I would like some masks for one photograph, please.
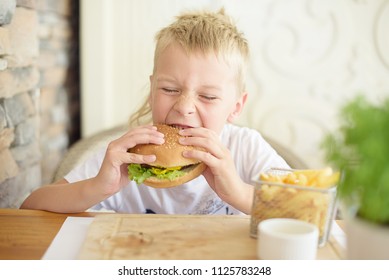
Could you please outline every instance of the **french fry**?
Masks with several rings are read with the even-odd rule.
[[[330,188],[338,183],[340,176],[339,172],[335,172],[330,168],[319,169],[293,170],[290,172],[280,175],[268,173],[264,173],[260,174],[260,181],[269,182],[261,185],[257,192],[252,211],[252,228],[256,226],[260,221],[270,218],[291,218],[303,220],[314,224],[318,226],[321,238],[325,233],[328,210],[333,198],[327,192],[320,192],[290,187],[284,187],[272,185],[274,183],[321,189]]]

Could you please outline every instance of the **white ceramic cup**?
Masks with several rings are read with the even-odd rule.
[[[281,218],[274,218],[262,221],[258,225],[258,246],[257,250],[259,259],[274,260],[309,260],[316,259],[319,232],[316,225],[303,221],[295,219]]]

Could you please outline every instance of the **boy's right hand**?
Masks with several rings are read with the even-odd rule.
[[[125,134],[119,138],[109,143],[102,165],[99,172],[95,178],[96,184],[106,197],[111,196],[117,192],[129,182],[127,167],[129,163],[135,163],[146,164],[155,161],[155,155],[140,155],[128,152],[129,149],[139,144],[160,144],[164,143],[164,134],[157,131],[156,127],[151,125],[147,125],[134,128],[130,130]]]

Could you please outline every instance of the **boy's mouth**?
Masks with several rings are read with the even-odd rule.
[[[192,126],[185,125],[179,124],[169,124],[169,125],[179,129],[183,129],[192,128]]]

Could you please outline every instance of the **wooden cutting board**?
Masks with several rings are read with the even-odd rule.
[[[79,259],[192,259],[237,259],[241,260],[250,259],[256,259],[256,239],[249,237],[249,228],[250,220],[249,216],[225,216],[193,215],[158,215],[110,214],[96,216],[88,230],[86,238],[79,255]]]
[[[106,214],[104,215],[97,215],[88,230],[86,239],[80,251],[79,259],[136,259],[145,260],[160,259],[164,260],[175,259],[187,260],[232,259],[240,260],[257,259],[257,240],[250,237],[249,232],[250,216],[206,215],[165,215]],[[332,236],[326,245],[318,250],[317,259],[338,259],[343,258],[344,250]]]

